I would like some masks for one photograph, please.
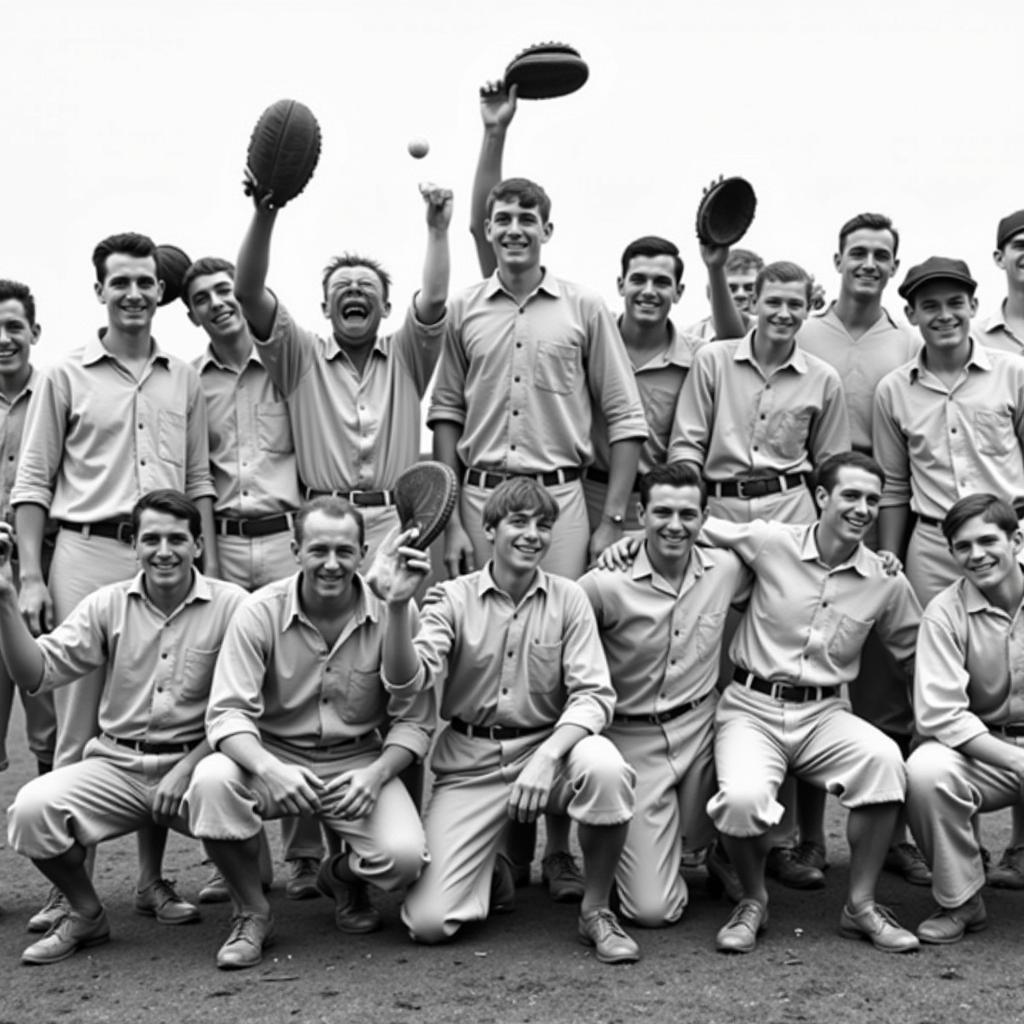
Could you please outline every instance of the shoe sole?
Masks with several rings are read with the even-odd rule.
[[[22,954],[22,963],[37,966],[58,963],[71,957],[81,950],[106,943],[110,938],[109,933],[101,936],[96,936],[79,941],[70,949],[57,956],[47,957],[31,957],[26,954]]]
[[[288,900],[299,901],[318,898],[322,895],[321,891],[315,882],[313,883],[305,883],[300,887],[292,888],[286,885],[285,890],[285,895]]]
[[[580,933],[578,937],[580,944],[593,949],[595,957],[599,962],[606,964],[633,963],[638,962],[640,958],[640,953],[615,956],[609,956],[601,953],[594,942],[591,938]]]
[[[187,916],[170,918],[166,916],[161,916],[159,912],[147,907],[134,906],[134,912],[138,915],[156,919],[157,923],[168,926],[173,926],[198,923],[201,921],[201,916],[198,910]]]
[[[216,964],[219,970],[242,970],[257,966],[263,961],[263,955],[267,948],[274,944],[276,936],[272,930],[264,939],[260,948],[259,957],[251,961],[243,963],[237,962],[222,962],[218,953]]]
[[[966,934],[978,932],[986,929],[988,924],[987,917],[985,919],[967,924],[959,933],[954,936],[940,938],[926,937],[919,932],[916,933],[920,942],[930,945],[952,945],[962,940]]]
[[[584,893],[582,889],[577,890],[571,889],[562,890],[554,889],[548,884],[548,893],[552,902],[563,904],[577,904],[582,902]]]
[[[382,925],[379,913],[373,918],[357,925],[345,924],[339,920],[336,912],[335,917],[335,927],[344,934],[358,935],[371,933],[380,929]],[[323,884],[317,881],[317,894],[332,900],[337,908],[337,897],[329,885]]]
[[[798,881],[791,879],[781,877],[777,874],[768,872],[768,876],[789,888],[800,891],[804,891],[822,889],[826,887],[826,881],[823,874],[818,879],[809,879],[805,881]]]
[[[844,938],[866,941],[871,943],[875,949],[885,953],[896,954],[912,953],[919,951],[919,945],[900,947],[887,946],[877,943],[871,936],[856,928],[840,925],[837,932]]]
[[[45,922],[29,919],[26,925],[26,932],[33,934],[46,934],[59,920],[61,915]]]

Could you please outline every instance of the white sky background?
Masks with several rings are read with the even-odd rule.
[[[821,0],[643,0],[519,0],[511,4],[442,0],[179,0],[157,3],[141,0],[8,0],[2,17],[2,276],[25,280],[36,293],[44,333],[36,361],[44,366],[104,323],[92,290],[91,250],[101,236],[136,229],[200,255],[235,255],[252,208],[239,187],[249,133],[262,108],[280,97],[299,98],[313,109],[323,127],[323,154],[311,186],[279,215],[269,283],[305,323],[319,322],[319,271],[330,254],[351,248],[380,258],[396,278],[394,325],[418,282],[425,234],[416,183],[426,177],[454,188],[453,289],[479,278],[468,228],[469,189],[480,140],[477,88],[531,42],[555,39],[575,44],[591,67],[591,79],[580,93],[555,101],[521,102],[506,150],[505,173],[536,177],[552,195],[555,232],[544,261],[555,273],[598,289],[615,308],[619,252],[631,238],[653,232],[676,240],[684,254],[688,287],[675,318],[682,325],[705,314],[704,280],[692,224],[702,185],[720,172],[747,176],[758,192],[757,220],[743,243],[770,259],[794,259],[816,274],[833,296],[835,229],[856,211],[877,210],[893,216],[902,235],[902,271],[932,253],[966,258],[979,282],[983,311],[1000,300],[1003,280],[991,262],[996,221],[1024,204],[1024,137],[1018,53],[1024,33],[1024,4],[1017,0],[873,0],[841,5]],[[161,343],[184,357],[196,354],[204,342],[178,302],[161,310],[155,328]],[[404,147],[413,135],[427,136],[433,149],[424,161],[412,161]],[[889,309],[902,306],[891,288]]]

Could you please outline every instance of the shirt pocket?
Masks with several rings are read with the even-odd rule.
[[[695,633],[695,644],[698,658],[703,661],[712,653],[720,642],[724,627],[725,611],[702,614],[698,616]]]
[[[258,403],[256,411],[259,445],[261,450],[274,453],[289,454],[294,450],[292,434],[286,404],[279,402]]]
[[[1013,428],[1012,418],[1007,412],[995,410],[979,410],[974,413],[974,428],[979,454],[993,456],[1003,456],[1009,453],[1017,443]]]
[[[188,649],[184,655],[179,690],[183,700],[205,700],[209,694],[214,668],[218,654],[218,650],[206,650]]]
[[[534,382],[537,387],[545,391],[558,394],[570,394],[576,390],[579,364],[577,349],[570,345],[546,342],[539,345],[536,355]]]
[[[783,410],[773,418],[772,431],[769,438],[769,446],[781,457],[788,460],[798,459],[807,452],[807,442],[813,413],[811,409]]]
[[[186,416],[166,409],[159,409],[158,414],[158,450],[161,459],[175,466],[183,466],[185,461],[186,437]]]
[[[645,415],[652,435],[660,439],[667,440],[670,433],[678,399],[678,393],[669,388],[653,387],[641,392]]]
[[[379,669],[361,669],[353,667],[350,671],[345,685],[339,694],[342,719],[349,725],[357,725],[361,723],[374,724],[383,715],[386,696],[380,676]]]
[[[545,643],[537,641],[530,645],[527,660],[528,682],[529,690],[534,693],[551,693],[559,688],[562,682],[562,643]]]
[[[859,620],[851,616],[841,615],[837,618],[829,641],[828,652],[830,660],[838,667],[850,666],[858,659],[874,622]]]

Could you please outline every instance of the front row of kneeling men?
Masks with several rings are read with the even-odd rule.
[[[824,461],[815,477],[819,521],[810,526],[707,520],[705,487],[696,469],[682,463],[653,469],[641,486],[642,543],[624,541],[613,553],[619,569],[594,569],[577,583],[539,569],[559,509],[546,490],[531,478],[512,478],[491,493],[483,514],[493,557],[483,570],[432,587],[418,610],[413,599],[430,566],[406,533],[385,546],[369,587],[356,570],[365,548],[360,513],[338,497],[315,498],[296,515],[294,545],[299,573],[251,594],[195,570],[202,551],[199,512],[173,490],[147,493],[132,513],[140,574],[92,593],[54,632],[34,640],[21,619],[14,590],[0,573],[0,640],[11,677],[30,692],[67,685],[95,667],[105,671],[100,727],[83,761],[36,778],[23,787],[9,813],[10,840],[66,895],[71,911],[22,954],[27,963],[53,963],[109,937],[108,922],[85,865],[86,848],[156,819],[200,838],[227,881],[234,907],[231,931],[216,958],[222,968],[258,965],[275,928],[257,866],[262,819],[311,812],[346,845],[322,863],[317,885],[334,898],[341,931],[368,932],[380,924],[365,885],[408,890],[401,916],[413,939],[433,944],[488,914],[505,825],[555,808],[578,821],[586,884],[577,930],[603,963],[634,962],[640,949],[611,908],[614,887],[622,917],[650,927],[678,921],[688,900],[679,857],[719,839],[742,884],[743,896],[715,941],[722,952],[749,952],[768,919],[764,866],[769,830],[782,818],[778,789],[789,772],[834,792],[849,811],[850,887],[839,930],[887,952],[910,952],[922,942],[952,942],[986,924],[979,890],[986,880],[973,822],[978,812],[1018,803],[1024,776],[1020,532],[1014,509],[988,494],[961,499],[945,518],[944,533],[963,576],[922,611],[898,566],[861,543],[878,516],[882,470],[866,455],[846,452]],[[915,711],[922,742],[906,764],[893,741],[850,711],[844,688],[856,679],[864,639],[872,626],[915,681]],[[875,886],[903,800],[930,867],[938,910],[911,933],[875,901]],[[439,711],[442,727],[432,754],[433,792],[423,824],[398,774],[427,751]],[[715,687],[725,614],[734,603],[747,608],[730,648],[735,677],[719,698]],[[142,878],[135,907],[152,914],[162,880]],[[14,539],[0,524],[0,548],[7,559]]]

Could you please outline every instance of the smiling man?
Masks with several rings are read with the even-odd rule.
[[[378,262],[352,253],[333,258],[324,269],[322,310],[332,329],[328,340],[300,327],[266,285],[271,239],[277,215],[272,196],[258,205],[238,256],[235,289],[260,358],[289,407],[303,499],[329,493],[345,498],[361,510],[367,529],[367,566],[378,544],[397,523],[391,489],[400,473],[418,460],[420,452],[420,403],[440,354],[449,276],[448,230],[452,207],[451,191],[425,184],[420,188],[426,208],[427,246],[421,285],[399,329],[393,335],[379,336],[380,323],[391,314],[390,276]]]
[[[184,493],[199,506],[208,571],[217,576],[206,406],[195,370],[161,349],[152,334],[152,323],[163,292],[152,239],[133,232],[106,237],[94,249],[95,293],[106,314],[107,324],[92,340],[50,368],[33,394],[27,417],[21,457],[11,500],[15,508],[21,579],[20,603],[30,629],[37,635],[53,627],[99,586],[132,577],[136,569],[130,515],[141,494],[167,487]],[[76,763],[98,730],[97,717],[103,682],[103,673],[94,673],[74,687],[63,687],[54,692],[57,727],[54,766]],[[139,845],[144,874],[158,875],[166,832],[142,830]],[[49,577],[44,580],[42,555],[48,515],[59,525]],[[30,929],[45,931],[62,912],[62,907],[48,905],[30,921]],[[179,907],[181,920],[195,917],[196,909],[184,903]]]
[[[207,752],[203,724],[214,664],[229,619],[245,594],[236,585],[207,578],[193,568],[202,550],[200,515],[195,505],[176,491],[160,490],[145,494],[131,510],[132,536],[141,571],[131,579],[96,589],[51,633],[34,640],[20,614],[15,589],[0,576],[0,649],[12,679],[31,693],[81,685],[95,669],[102,678],[99,712],[100,735],[88,742],[82,759],[34,779],[20,790],[9,813],[10,846],[30,858],[63,897],[65,905],[48,933],[23,951],[24,963],[47,964],[66,959],[80,948],[107,941],[110,926],[86,867],[87,847],[155,822],[187,831],[180,804],[195,764]],[[142,865],[134,906],[139,913],[158,918],[182,906],[172,886]],[[13,539],[9,527],[0,524],[0,552],[6,561]]]
[[[997,310],[985,317],[976,328],[979,341],[987,347],[1008,352],[1017,355],[1024,355],[1024,210],[1018,210],[1000,219],[997,227],[996,242],[993,258],[996,265],[1005,275],[1007,293]]]
[[[913,829],[933,870],[932,892],[939,909],[919,925],[917,933],[923,942],[947,945],[987,926],[987,913],[980,892],[987,878],[975,826],[980,813],[1019,804],[1024,783],[1024,711],[1019,668],[1022,656],[1021,622],[1024,582],[1020,558],[1024,542],[1015,508],[993,494],[980,493],[959,499],[944,518],[941,528],[963,577],[940,592],[926,607],[918,640],[914,703],[918,731],[925,740],[908,759],[908,812]]]
[[[714,792],[713,731],[719,658],[726,611],[749,593],[750,574],[733,552],[693,545],[706,519],[706,488],[698,471],[686,462],[656,467],[640,479],[640,517],[645,539],[631,568],[625,573],[594,569],[579,580],[593,607],[616,696],[615,714],[606,734],[637,773],[637,805],[615,877],[623,915],[646,927],[659,927],[680,920],[688,900],[688,889],[679,869],[682,850],[701,851],[710,846],[715,834],[704,807]],[[706,864],[717,878],[723,870],[720,858],[713,852]]]
[[[207,736],[215,752],[199,765],[186,799],[192,828],[225,878],[235,907],[231,932],[218,953],[217,966],[228,970],[259,965],[264,947],[273,939],[274,921],[260,883],[258,864],[259,837],[263,819],[310,813],[347,843],[347,852],[334,854],[322,863],[316,884],[335,901],[335,924],[343,933],[369,932],[380,926],[379,914],[367,901],[364,882],[394,891],[415,881],[427,859],[422,829],[414,804],[397,774],[426,754],[435,717],[431,695],[388,696],[379,671],[385,648],[386,611],[356,572],[366,550],[362,514],[343,499],[324,495],[304,505],[296,516],[293,548],[300,572],[263,588],[246,599],[225,638],[212,689],[207,717]]]
[[[622,929],[609,904],[612,883],[633,808],[634,772],[601,732],[609,722],[615,698],[590,605],[576,582],[540,570],[559,512],[555,497],[534,478],[511,478],[492,490],[483,509],[483,524],[493,557],[482,570],[441,583],[426,593],[418,632],[410,602],[430,564],[415,548],[402,546],[390,584],[383,668],[389,691],[398,696],[438,690],[441,716],[447,722],[431,755],[435,784],[425,821],[430,861],[407,897],[401,914],[413,940],[432,944],[452,938],[466,922],[484,919],[490,909],[492,872],[509,821],[530,822],[547,809],[556,810],[578,821],[585,883],[577,926],[579,936],[605,964],[637,961],[640,948]]]
[[[769,829],[781,820],[783,809],[775,797],[787,772],[836,794],[849,812],[847,834],[851,849],[849,892],[840,920],[841,935],[867,938],[882,952],[906,952],[918,948],[918,940],[875,902],[875,889],[905,790],[904,762],[896,743],[851,711],[842,689],[856,680],[863,643],[872,626],[905,669],[911,664],[921,610],[904,575],[886,573],[881,559],[862,544],[877,516],[884,478],[878,463],[860,453],[847,451],[825,460],[815,472],[815,499],[820,511],[817,523],[803,526],[761,521],[743,525],[710,519],[704,530],[710,542],[733,549],[756,577],[750,602],[730,647],[735,675],[719,701],[716,716],[715,759],[719,790],[706,806],[744,887],[744,897],[715,940],[720,952],[750,953],[768,919],[768,895],[764,878]]]

